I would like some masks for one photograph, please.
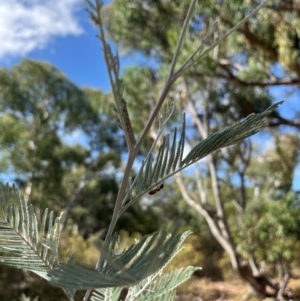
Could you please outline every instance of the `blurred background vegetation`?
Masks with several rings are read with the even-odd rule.
[[[125,246],[138,237],[172,225],[179,218],[182,222],[181,230],[191,229],[193,233],[180,255],[174,259],[169,268],[190,265],[203,266],[195,277],[212,281],[234,281],[243,277],[241,273],[243,267],[250,267],[252,276],[263,275],[279,280],[280,285],[300,277],[300,201],[299,180],[300,118],[299,86],[300,82],[300,5],[293,1],[272,1],[228,39],[222,43],[175,84],[167,100],[175,103],[176,111],[165,132],[179,125],[183,111],[187,113],[187,148],[194,145],[209,134],[228,126],[252,113],[260,113],[278,99],[278,90],[287,102],[269,117],[269,126],[261,133],[241,143],[218,152],[183,173],[183,178],[169,179],[161,191],[153,196],[146,195],[124,214],[117,225]],[[62,257],[73,244],[79,262],[94,265],[111,217],[126,155],[125,141],[118,125],[111,94],[75,85],[58,70],[49,63],[26,60],[10,69],[0,68],[0,143],[1,147],[0,166],[1,179],[5,183],[9,178],[33,204],[39,217],[47,207],[57,214],[64,211],[61,249]],[[138,136],[161,91],[189,2],[185,0],[176,1],[150,0],[115,0],[105,8],[106,23],[110,37],[123,53],[136,53],[150,59],[151,63],[126,68],[123,73],[125,88],[124,97],[127,102],[135,132]],[[210,20],[217,20],[219,34],[226,31],[238,22],[259,1],[219,0],[199,1],[180,55],[180,63],[184,62],[197,46]],[[0,300],[18,300],[22,293],[32,297],[39,295],[41,300],[65,300],[63,292],[50,286],[33,274],[0,265]],[[135,165],[140,164],[157,132],[154,125]],[[180,292],[188,300],[192,300],[196,290],[185,285]],[[202,293],[203,300],[215,300],[221,296]],[[233,256],[240,265],[241,269],[234,268]],[[300,285],[294,287],[294,297],[300,289]],[[221,219],[226,228],[226,233],[222,231]],[[230,248],[221,243],[226,238]],[[229,258],[230,249],[235,254]]]

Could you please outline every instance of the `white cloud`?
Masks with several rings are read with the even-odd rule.
[[[10,0],[6,1],[0,1],[0,59],[9,56],[23,56],[35,49],[45,47],[54,36],[79,35],[83,31],[75,14],[77,10],[82,2],[81,0]]]

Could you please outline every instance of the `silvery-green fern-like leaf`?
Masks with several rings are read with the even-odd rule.
[[[159,273],[148,277],[136,285],[129,288],[126,297],[124,301],[173,301],[175,297],[176,293],[176,288],[181,284],[190,278],[193,273],[200,269],[196,267],[189,266],[189,267],[177,269],[165,274]],[[104,288],[102,289],[96,289],[93,293],[91,301],[118,301],[122,290],[122,288]]]
[[[38,226],[37,219],[31,204],[24,199],[14,187],[5,186],[1,184],[0,187],[0,252],[5,255],[0,256],[0,261],[7,265],[28,270],[33,272],[46,279],[48,279],[47,273],[57,265],[58,261],[59,225],[59,217],[53,223],[53,215],[52,211],[49,215],[47,209],[43,216],[41,226]],[[46,233],[46,223],[48,228]]]
[[[187,230],[182,236],[169,260],[162,268],[157,271],[135,285],[128,288],[128,290],[125,301],[173,301],[175,297],[175,290],[178,286],[189,278],[195,271],[201,269],[196,267],[190,267],[178,269],[173,271],[169,273],[163,274],[163,270],[170,260],[173,258],[180,252],[182,244],[186,238],[191,232]],[[118,300],[118,295],[119,297],[121,291],[117,290],[117,288],[106,288],[104,289],[96,289],[92,296],[91,301],[111,301]]]
[[[190,152],[185,158],[182,163],[183,167],[189,165],[197,161],[215,151],[221,148],[237,143],[250,136],[255,134],[267,125],[267,121],[265,117],[277,108],[277,107],[284,102],[282,101],[271,106],[263,112],[256,114],[252,114],[243,120],[221,131],[215,133],[209,136],[194,147]]]
[[[181,170],[219,149],[236,143],[260,131],[267,123],[266,116],[276,109],[284,101],[281,101],[271,106],[263,112],[258,114],[252,114],[243,120],[221,131],[215,133],[209,136],[194,147],[183,160],[183,155],[185,135],[185,116],[183,116],[182,127],[179,140],[177,140],[177,128],[175,128],[171,145],[169,147],[169,136],[164,137],[156,157],[150,156],[146,163],[146,167],[143,166],[137,176],[131,189],[130,196],[130,203],[132,203],[139,199],[144,193],[155,188],[160,183],[172,175]]]
[[[83,289],[115,287],[126,287],[134,285],[162,268],[172,257],[174,253],[182,243],[182,237],[177,234],[175,229],[171,235],[167,235],[164,233],[156,233],[151,236],[145,236],[138,242],[127,249],[120,253],[116,253],[111,249],[104,255],[105,261],[103,268],[99,271],[92,268],[74,263],[61,263],[53,270],[49,272],[50,282],[54,285],[66,288]]]
[[[166,301],[171,300],[173,301],[176,293],[176,288],[181,284],[190,278],[192,274],[201,268],[189,266],[190,267],[176,269],[168,273],[164,274],[160,273],[159,275],[154,277],[150,276],[146,279],[142,281],[137,285],[130,288],[126,297],[125,301]]]
[[[113,287],[115,288],[101,288],[94,291],[92,297],[91,296],[91,301],[118,301],[120,297],[121,292],[123,288],[117,287]]]
[[[163,137],[163,141],[159,148],[158,153],[155,159],[150,155],[146,163],[143,162],[141,169],[136,178],[134,182],[133,189],[129,193],[131,202],[133,202],[146,192],[154,188],[166,177],[172,172],[177,169],[182,165],[182,159],[184,147],[185,133],[185,113],[183,116],[181,132],[180,135],[179,140],[177,140],[177,128],[174,129],[173,137],[172,142],[170,147],[169,142],[169,136]]]

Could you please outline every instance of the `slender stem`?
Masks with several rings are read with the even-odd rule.
[[[99,22],[98,24],[100,35],[100,39],[102,43],[103,47],[103,51],[105,60],[107,67],[109,77],[115,101],[117,98],[117,96],[113,79],[111,71],[109,61],[110,63],[110,57],[108,47],[106,43],[104,30],[102,24],[102,22]],[[96,1],[96,6],[94,9],[96,10],[97,16],[97,20],[100,21],[102,20],[101,17],[100,13],[102,5],[101,1],[97,0]],[[86,0],[89,4],[93,7],[89,0]],[[116,104],[118,107],[118,103],[116,100]]]
[[[174,72],[175,67],[176,63],[179,53],[183,40],[184,37],[187,29],[193,12],[196,2],[196,0],[193,0],[190,4],[189,9],[185,18],[183,26],[181,30],[179,38],[175,49],[171,64],[168,77],[168,81],[170,79]]]
[[[119,218],[123,211],[121,211],[122,204],[122,200],[124,196],[128,180],[132,167],[136,155],[135,151],[134,153],[130,153],[128,159],[125,170],[123,179],[118,193],[116,202],[114,208],[112,219],[110,223],[109,227],[103,246],[102,250],[97,262],[96,267],[99,270],[103,264],[104,263],[105,255],[109,247],[110,239],[113,232],[115,226]],[[87,291],[83,299],[83,301],[87,301],[89,297],[92,290],[87,290]]]
[[[103,5],[102,0],[96,0],[96,6],[93,5],[90,0],[86,0],[93,10],[96,11],[99,30],[100,36],[98,36],[103,46],[103,51],[109,77],[110,83],[117,108],[119,118],[123,129],[124,129],[124,133],[127,145],[129,150],[133,149],[133,145],[130,133],[127,132],[126,127],[126,120],[124,120],[123,109],[122,105],[124,104],[120,98],[119,100],[119,95],[116,88],[121,83],[118,83],[119,79],[119,61],[116,65],[111,63],[114,58],[111,53],[109,47],[106,42],[105,33],[103,27],[101,15],[101,9]],[[118,60],[118,55],[116,57]],[[115,80],[117,82],[114,82],[114,78]],[[127,123],[128,125],[128,120]],[[129,116],[128,117],[129,120]]]
[[[161,107],[173,84],[178,77],[174,77],[174,71],[176,63],[179,53],[189,22],[191,18],[192,14],[196,1],[197,0],[192,0],[181,31],[175,50],[170,67],[168,77],[165,85],[162,91],[158,101],[153,110],[137,143],[135,148],[139,149],[150,129]]]
[[[203,48],[203,44],[201,42],[201,44],[196,50],[187,60],[183,65],[174,75],[175,79],[179,77],[186,71],[194,65],[210,51],[218,45],[223,41],[230,35],[235,31],[252,16],[256,13],[263,7],[267,4],[268,0],[267,0],[262,3],[256,8],[248,15],[233,27],[210,46],[205,49],[204,51],[199,54],[199,51]],[[194,57],[197,56],[197,58]]]
[[[129,178],[133,163],[136,156],[136,153],[130,153],[128,159],[122,182],[121,183],[113,213],[113,215],[104,244],[103,248],[104,252],[108,246],[110,238],[110,236],[112,233],[118,219],[121,214],[122,202],[122,201],[124,197],[127,185],[128,179]],[[97,264],[96,268],[99,268],[103,262],[104,258],[103,259],[104,254],[101,253],[101,256],[98,261]]]
[[[124,197],[128,180],[133,164],[135,158],[138,152],[139,148],[133,148],[129,147],[129,154],[122,182],[121,183],[114,208],[113,214],[104,243],[101,253],[99,257],[96,265],[96,269],[100,269],[104,262],[105,256],[109,247],[110,239],[116,224],[121,214],[122,201]],[[118,108],[119,115],[122,123],[122,118],[121,109],[118,101],[118,97],[115,85],[110,67],[110,56],[105,39],[104,31],[101,22],[99,22],[99,29],[104,52],[104,57],[106,62],[111,85],[115,101]],[[91,4],[89,0],[87,1],[91,6],[96,11],[98,20],[101,21],[100,9],[102,4],[101,4],[100,0],[96,0],[96,8]],[[91,289],[86,291],[83,301],[87,301],[92,291]],[[124,131],[125,135],[127,142],[127,133],[128,132]],[[116,78],[119,74],[115,74]]]
[[[147,155],[142,165],[139,170],[137,175],[132,183],[130,187],[130,191],[133,188],[144,167],[149,159],[152,153],[152,151],[156,145],[158,141],[158,140],[161,136],[167,123],[171,117],[173,112],[173,108],[172,107],[171,111],[164,121],[162,126],[161,126],[157,135],[154,142],[149,150]],[[129,195],[129,192],[125,197],[122,203],[124,205]],[[128,205],[130,204],[129,202]],[[127,206],[126,208],[128,208]],[[124,212],[123,210],[122,212]]]

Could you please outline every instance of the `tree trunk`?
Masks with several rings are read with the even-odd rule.
[[[221,226],[223,222],[222,218],[217,217],[206,210],[205,204],[203,204],[203,200],[196,202],[194,200],[196,196],[193,192],[188,190],[181,175],[177,174],[175,177],[177,184],[181,192],[183,197],[188,204],[200,214],[204,217],[213,235],[223,248],[225,252],[229,255],[232,267],[241,278],[249,284],[254,294],[264,297],[273,297],[279,300],[282,300],[290,297],[290,293],[286,292],[285,289],[289,278],[287,276],[285,282],[281,285],[271,279],[262,271],[254,273],[237,252],[237,248],[230,236],[228,231],[226,236],[223,235],[227,228],[225,223]]]
[[[280,288],[278,284],[277,283],[273,281],[263,273],[254,274],[247,264],[239,264],[237,271],[240,277],[245,281],[251,286],[251,288],[255,294],[265,297],[276,297]]]
[[[229,256],[233,268],[239,276],[251,286],[253,293],[265,297],[272,297],[284,299],[288,297],[285,289],[287,284],[288,278],[280,285],[271,279],[262,271],[258,271],[257,269],[251,270],[248,264],[245,263],[237,251],[237,246],[232,238],[232,234],[227,222],[227,218],[224,206],[224,202],[217,173],[216,163],[212,154],[207,156],[208,162],[208,168],[210,173],[213,196],[214,206],[208,206],[206,190],[200,176],[196,171],[196,176],[198,192],[193,191],[188,188],[181,174],[176,174],[175,179],[178,186],[185,201],[195,210],[204,217],[212,234]],[[204,99],[204,107],[202,119],[198,118],[198,113],[195,102],[189,99],[189,111],[193,121],[200,134],[203,139],[207,138],[210,126],[209,121],[209,97]],[[239,169],[239,173],[243,182],[246,169],[250,161],[251,155],[251,145],[247,148],[240,151],[240,156],[242,164]],[[242,213],[246,206],[246,195],[243,189],[241,191],[241,202],[238,204]],[[189,92],[186,84],[186,97],[189,98]],[[210,94],[211,90],[206,93]],[[244,183],[241,184],[243,188]]]

